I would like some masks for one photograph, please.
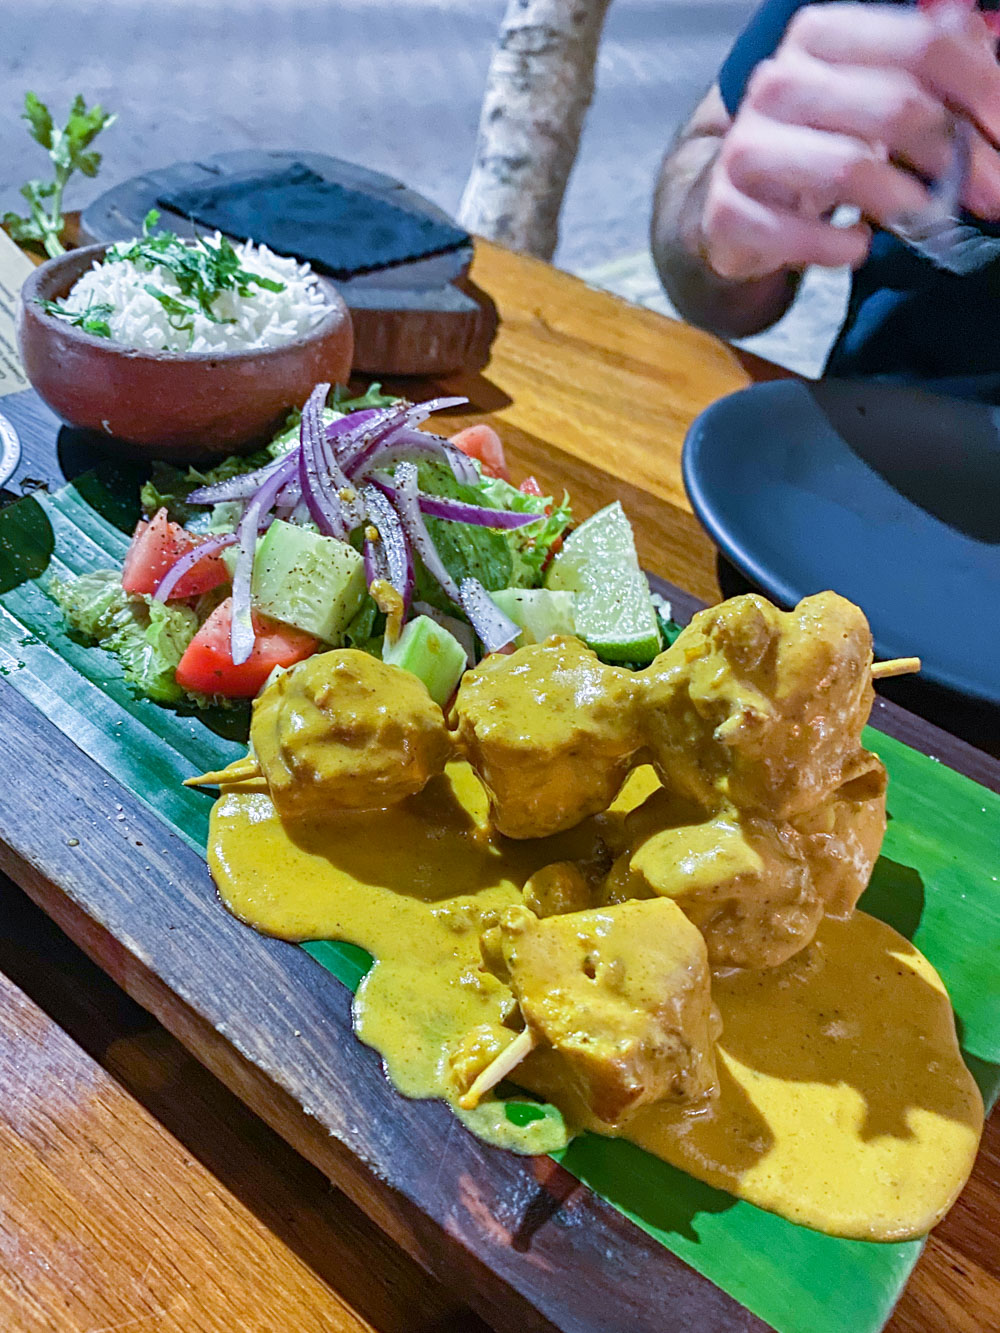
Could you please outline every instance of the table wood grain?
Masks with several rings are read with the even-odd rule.
[[[0,875],[0,1120],[0,1327],[9,1333],[93,1333],[130,1325],[157,1333],[196,1300],[200,1314],[180,1326],[184,1333],[250,1333],[321,1328],[338,1333],[487,1333],[487,1327],[420,1268],[320,1173],[270,1129],[84,954],[14,883]],[[112,1123],[118,1167],[110,1174],[102,1135]],[[120,1164],[138,1162],[147,1189],[140,1211],[133,1204],[142,1182]],[[49,1184],[57,1149],[61,1202],[53,1209]],[[182,1273],[187,1304],[162,1289]],[[75,1267],[83,1247],[91,1266],[82,1285]],[[206,1270],[201,1248],[212,1247],[214,1272]],[[42,1134],[53,1153],[35,1151]],[[45,1309],[60,1316],[40,1322]],[[7,1142],[13,1125],[19,1141]]]
[[[408,381],[393,386],[422,398],[437,390],[467,394],[469,410],[451,415],[456,426],[490,412],[501,430],[515,474],[535,473],[544,486],[569,488],[581,514],[620,497],[636,523],[643,565],[709,601],[719,596],[714,550],[691,515],[680,483],[679,456],[684,433],[693,416],[721,394],[782,372],[735,352],[706,335],[632,306],[543,265],[480,243],[472,277],[497,301],[503,323],[486,371],[437,381]],[[1000,1269],[995,1238],[1000,1230],[999,1145],[995,1116],[969,1188],[929,1245],[890,1326],[894,1333],[963,1333],[1000,1327]],[[240,1063],[189,1015],[172,1010],[141,963],[65,901],[54,913],[66,929],[143,1003],[168,1020],[180,1036],[309,1156],[321,1156],[307,1133],[288,1131],[286,1106],[265,1106]],[[157,1086],[203,1078],[203,1104],[226,1109],[230,1094],[194,1069],[172,1037],[153,1027],[151,1034],[108,1044],[124,1054],[136,1096],[119,1103],[120,1133],[142,1143],[146,1116],[138,1100],[155,1103]],[[331,1309],[357,1321],[342,1327],[419,1328],[412,1311],[437,1300],[444,1329],[459,1329],[462,1311],[437,1288],[422,1288],[404,1259],[402,1270],[413,1284],[373,1313],[353,1314],[349,1299],[338,1303],[336,1282],[323,1273]],[[274,1252],[275,1270],[287,1274],[280,1317],[261,1310],[252,1328],[310,1329],[315,1291],[303,1306],[293,1260],[273,1213],[256,1240]],[[30,865],[8,852],[4,863],[52,911],[46,887],[67,854],[53,847],[48,866]],[[30,1094],[36,1116],[48,1115],[79,1145],[88,1142],[73,1098],[47,1110],[45,1080]],[[165,1227],[160,1230],[177,1271],[192,1271],[190,1238],[183,1228]],[[386,1270],[386,1254],[364,1268],[368,1238],[360,1234],[354,1256],[374,1287]],[[181,1115],[163,1143],[181,1156],[196,1128]],[[37,1020],[14,993],[12,1031],[37,1032]],[[222,1267],[215,1276],[236,1308],[242,1296],[239,1276]],[[185,1204],[195,1212],[214,1185],[209,1166]],[[81,780],[81,811],[100,801],[99,788]],[[412,1251],[415,1235],[383,1215],[382,1222]],[[314,1218],[317,1237],[337,1232],[333,1218]],[[255,1162],[266,1180],[270,1156],[263,1146]],[[17,709],[8,686],[0,691],[0,708]],[[17,960],[7,959],[0,966],[9,977]],[[461,1278],[476,1281],[475,1267],[463,1269]],[[317,1274],[316,1249],[305,1263]],[[96,1194],[114,1197],[107,1180]],[[150,1204],[152,1226],[157,1216],[155,1198]],[[215,1117],[222,1133],[225,1109]],[[25,1226],[43,1225],[29,1216]]]
[[[0,1081],[7,1093],[0,1101],[0,1155],[3,1161],[3,1209],[0,1221],[0,1320],[6,1329],[35,1333],[56,1329],[115,1329],[140,1324],[168,1333],[230,1333],[235,1328],[279,1328],[288,1304],[298,1311],[297,1329],[354,1333],[372,1329],[288,1247],[277,1245],[269,1228],[195,1160],[13,983],[0,975]]]

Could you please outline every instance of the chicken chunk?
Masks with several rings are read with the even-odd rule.
[[[887,774],[883,764],[875,755],[861,750],[856,771],[827,801],[791,821],[801,837],[803,853],[810,869],[816,891],[823,901],[825,914],[839,918],[848,918],[868,883],[880,851],[887,824],[886,807]]]
[[[710,809],[726,802],[784,820],[815,806],[842,784],[859,757],[861,732],[873,705],[871,632],[860,609],[837,595],[828,591],[804,600],[785,614],[757,595],[740,596],[697,614],[671,647],[638,675],[642,685],[644,730],[654,763],[663,783]]]
[[[591,887],[581,869],[575,863],[563,861],[550,864],[535,872],[526,882],[522,891],[525,904],[535,915],[541,918],[584,910],[592,905],[592,894]]]
[[[634,678],[631,672],[601,663],[593,652],[575,638],[554,636],[544,643],[526,646],[509,655],[492,655],[463,677],[451,717],[461,746],[488,793],[494,825],[502,834],[519,839],[543,837],[569,828],[610,805],[626,777],[641,743],[634,706]]]
[[[618,1122],[640,1107],[663,1099],[685,1104],[700,1100],[716,1091],[714,1043],[719,1031],[719,1020],[711,1001],[709,969],[703,940],[681,911],[665,898],[539,919],[526,908],[509,908],[500,922],[501,946],[511,986],[528,1028],[558,1057],[560,1072],[597,1118],[608,1125]]]
[[[868,883],[885,831],[885,770],[877,758],[862,751],[863,760],[847,783],[813,809],[787,822],[728,807],[699,819],[695,807],[665,790],[655,793],[625,821],[630,850],[618,858],[603,890],[607,902],[661,895],[673,899],[704,936],[712,967],[768,968],[780,964],[810,943],[823,916],[847,917]]]
[[[777,823],[730,808],[702,822],[663,828],[640,840],[628,863],[629,873],[649,890],[675,902],[704,937],[712,967],[764,968],[777,965],[810,943],[824,913],[824,905],[812,877],[797,831],[788,823]]]
[[[417,676],[354,649],[340,649],[309,658],[280,676],[254,703],[250,740],[267,782],[275,807],[283,820],[316,817],[337,809],[365,809],[389,806],[421,790],[431,777],[442,772],[453,746],[441,711]]]

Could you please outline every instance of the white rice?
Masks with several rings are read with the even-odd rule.
[[[107,320],[114,342],[139,350],[212,353],[274,347],[300,338],[314,328],[329,311],[329,302],[312,267],[248,242],[233,245],[244,269],[284,283],[284,289],[278,293],[252,285],[246,298],[234,290],[221,292],[212,305],[214,315],[234,323],[216,324],[199,311],[191,317],[191,331],[174,329],[163,306],[144,289],[147,283],[191,306],[194,300],[183,296],[172,272],[158,266],[151,268],[115,258],[96,263],[58,304],[68,312],[79,313],[96,304],[110,304],[115,310]],[[214,244],[212,239],[197,244]]]

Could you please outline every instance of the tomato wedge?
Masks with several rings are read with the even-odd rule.
[[[226,598],[208,618],[188,645],[175,672],[177,683],[189,691],[233,698],[252,698],[258,693],[275,666],[289,666],[313,654],[319,646],[317,639],[253,611],[252,618],[256,639],[250,658],[239,666],[233,663],[231,652],[232,598]]]
[[[529,475],[519,484],[518,489],[522,494],[538,497],[543,496],[544,493],[538,481],[533,475]]]
[[[509,481],[509,473],[502,443],[498,434],[493,428],[485,424],[478,424],[463,429],[451,438],[451,443],[469,456],[480,462],[483,472],[490,476]]]
[[[130,593],[153,594],[162,578],[179,558],[207,540],[192,533],[179,524],[169,520],[166,509],[161,507],[150,521],[141,520],[136,528],[124,562],[121,582],[125,591]],[[181,599],[197,596],[229,581],[229,572],[220,555],[216,552],[197,562],[185,573],[171,593],[170,600]]]

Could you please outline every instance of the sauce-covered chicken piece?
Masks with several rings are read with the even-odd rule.
[[[536,916],[540,918],[580,911],[592,906],[592,889],[580,867],[574,863],[563,861],[544,866],[529,877],[522,889],[525,904]]]
[[[442,712],[418,677],[355,649],[338,649],[309,658],[280,676],[254,702],[250,741],[268,784],[274,806],[283,820],[319,817],[338,809],[374,809],[392,805],[420,791],[433,776],[442,772],[453,748]]]
[[[823,914],[823,902],[815,888],[795,830],[788,823],[775,823],[731,808],[699,823],[662,828],[639,842],[628,863],[631,875],[651,892],[674,901],[704,936],[710,963],[715,967],[772,967],[786,960],[812,940]]]
[[[875,755],[863,750],[858,753],[854,772],[834,794],[816,807],[794,818],[791,822],[800,835],[802,847],[817,892],[823,901],[826,915],[842,919],[849,917],[868,882],[879,854],[887,826],[886,803],[887,774],[884,766]]]
[[[642,1106],[666,1100],[678,1103],[697,1102],[716,1091],[714,1043],[719,1031],[719,1019],[711,1001],[709,971],[703,939],[676,906],[663,898],[539,919],[526,908],[510,908],[500,920],[500,944],[508,980],[527,1025],[542,1047],[557,1057],[559,1074],[601,1122],[615,1124]]]
[[[865,769],[813,809],[791,821],[775,820],[727,806],[710,817],[698,816],[696,807],[662,789],[629,816],[625,827],[631,850],[618,859],[606,884],[605,897],[611,901],[656,894],[672,899],[702,933],[712,967],[768,968],[781,964],[811,942],[824,915],[847,917],[869,881],[885,829],[885,770],[878,759],[862,751]]]
[[[669,649],[637,676],[643,687],[643,724],[652,760],[665,785],[710,809],[726,802],[784,820],[815,806],[845,782],[860,749],[860,734],[872,708],[872,639],[865,616],[854,604],[829,591],[804,600],[785,614],[757,595],[740,596],[698,613]]]
[[[494,825],[502,834],[519,839],[543,837],[568,829],[610,805],[625,779],[641,742],[634,710],[634,678],[631,672],[601,663],[594,653],[575,638],[555,636],[543,643],[526,646],[509,655],[493,655],[463,676],[451,716],[461,747],[488,792]]]

